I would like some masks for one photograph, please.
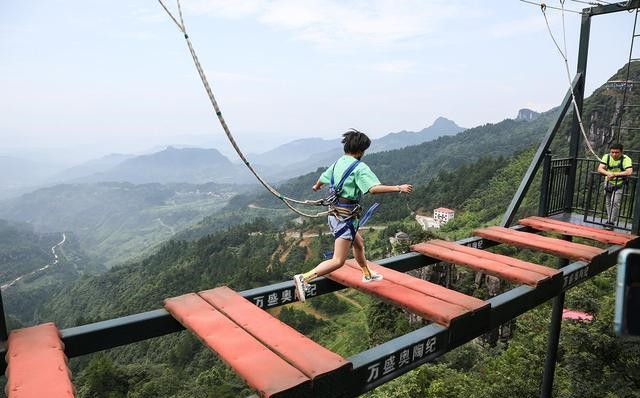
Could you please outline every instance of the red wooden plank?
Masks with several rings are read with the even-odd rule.
[[[532,216],[518,221],[519,224],[529,226],[535,229],[546,231],[562,233],[562,234],[582,237],[598,241],[603,243],[621,245],[625,245],[631,240],[637,237],[629,234],[624,234],[606,230],[585,226],[577,225],[557,220],[541,217]]]
[[[494,241],[510,244],[516,246],[546,252],[564,258],[575,260],[591,261],[593,257],[603,252],[603,250],[591,246],[540,236],[535,234],[516,231],[508,228],[498,227],[490,227],[474,231],[475,235]]]
[[[57,328],[52,322],[36,326],[14,330],[10,334],[8,341],[8,348],[6,356],[7,366],[6,374],[7,378],[7,384],[5,390],[9,398],[40,398],[44,397],[59,398],[74,397],[75,392],[71,380],[70,372],[67,366],[67,359],[64,353],[64,348]]]
[[[507,256],[501,255],[455,243],[442,240],[430,240],[428,243],[444,247],[476,256],[477,257],[493,260],[514,267],[534,272],[548,276],[553,276],[561,272],[558,270],[537,264],[521,260]]]
[[[425,255],[445,261],[467,266],[473,269],[482,271],[488,274],[496,276],[503,279],[532,286],[537,286],[540,282],[549,278],[548,276],[527,270],[513,267],[506,264],[483,258],[459,251],[428,243],[413,245],[411,249]]]
[[[556,238],[542,236],[535,233],[521,232],[513,229],[496,226],[490,226],[485,229],[507,234],[521,240],[529,240],[537,242],[542,245],[548,245],[552,247],[557,244],[560,247],[569,248],[577,253],[584,253],[591,256],[597,255],[603,252],[604,249],[584,244],[576,243]]]
[[[579,227],[582,229],[588,230],[612,236],[616,236],[625,237],[631,240],[637,238],[637,236],[629,233],[623,233],[610,230],[603,229],[596,227],[584,225],[579,225],[555,219],[556,218],[551,218],[536,216],[531,216],[527,219],[534,219],[543,220],[559,225],[566,225],[566,224]]]
[[[453,319],[468,312],[466,308],[446,302],[394,283],[388,280],[366,283],[362,282],[362,272],[348,266],[344,266],[326,276],[329,278],[344,285],[349,286],[392,302],[426,319],[448,327]]]
[[[201,292],[197,294],[237,324],[254,337],[311,379],[321,375],[336,371],[340,369],[349,371],[352,367],[351,363],[340,356],[330,351],[316,343],[263,310],[259,308],[228,287],[221,287]]]
[[[210,348],[219,354],[222,359],[226,362],[253,388],[266,397],[276,397],[280,393],[296,388],[304,388],[310,391],[310,379],[293,366],[289,364],[220,312],[195,293],[185,295],[165,300],[165,308],[181,323],[195,334]]]
[[[386,280],[422,293],[440,300],[460,306],[472,311],[488,306],[487,302],[444,287],[406,274],[368,261],[369,266],[382,274]],[[346,265],[356,270],[361,271],[360,267],[355,260],[347,260]]]

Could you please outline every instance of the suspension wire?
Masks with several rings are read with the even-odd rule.
[[[631,65],[632,60],[633,46],[634,42],[639,9],[636,9],[636,14],[634,20],[633,33],[629,54],[629,60],[627,66],[623,96],[620,112],[617,119],[618,119],[616,123],[618,128],[618,138],[616,142],[622,142],[622,118],[624,113],[625,105],[627,98],[627,92],[629,89],[629,81]],[[615,131],[614,133],[614,141],[615,139]]]
[[[291,203],[306,205],[310,205],[323,206],[327,205],[325,199],[315,200],[299,200],[290,198],[281,194],[267,182],[256,172],[242,152],[231,133],[219,107],[204,71],[193,47],[186,30],[180,5],[180,0],[176,0],[179,14],[179,20],[175,17],[165,5],[163,0],[158,0],[161,5],[183,34],[187,44],[194,63],[211,103],[221,125],[231,144],[240,158],[251,172],[266,189],[272,194],[281,200],[286,206],[299,215],[312,218],[325,216],[329,214],[329,211],[313,213],[305,213],[295,208]]]
[[[546,5],[545,3],[541,3],[535,2],[528,0],[519,0],[522,2],[538,6],[542,8],[542,7],[547,8],[558,10],[562,10],[562,9],[557,7]],[[580,11],[573,10],[567,9],[565,9],[565,11],[574,13],[579,14],[584,14]]]
[[[568,63],[566,44],[566,39],[565,18],[564,14],[565,10],[564,6],[565,0],[560,0],[562,16],[563,40],[564,48],[564,52],[560,47],[554,36],[550,27],[546,13],[547,6],[542,2],[540,6],[548,31],[555,46],[564,61],[565,68],[571,94],[573,107],[574,107],[574,112],[577,117],[578,123],[586,145],[588,149],[599,162],[600,158],[595,152],[586,134],[572,85],[572,81]]]

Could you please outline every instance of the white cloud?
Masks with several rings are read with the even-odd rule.
[[[358,46],[381,46],[394,45],[404,41],[436,32],[444,28],[452,20],[462,18],[469,12],[469,6],[462,12],[461,6],[442,0],[433,1],[409,0],[340,1],[334,0],[250,0],[244,1],[222,0],[200,0],[195,2],[190,2],[188,8],[190,12],[224,18],[253,18],[268,26],[290,32],[296,39],[310,42],[321,47],[330,48],[350,48]]]
[[[544,21],[542,16],[532,16],[527,18],[500,23],[490,26],[487,32],[489,36],[494,38],[505,39],[523,35],[537,33],[546,30]]]
[[[219,71],[211,70],[206,71],[207,76],[211,76],[211,80],[216,82],[237,83],[267,83],[272,82],[274,80],[263,77],[252,75],[230,72]]]
[[[367,68],[375,71],[387,73],[402,73],[411,70],[415,65],[415,63],[410,61],[395,61],[393,62],[387,62],[368,65]]]
[[[267,0],[196,0],[184,4],[183,7],[187,10],[199,14],[235,19],[258,15],[263,12],[268,2]]]

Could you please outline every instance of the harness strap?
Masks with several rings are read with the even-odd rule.
[[[355,225],[354,227],[354,218],[350,218],[345,221],[345,225],[337,231],[334,234],[334,238],[338,238],[344,233],[348,230],[351,232],[352,240],[355,239],[356,233],[357,233],[357,229]]]
[[[619,171],[624,171],[625,169],[623,163],[625,159],[626,155],[622,154],[622,155],[618,163],[619,164],[610,164],[611,159],[612,161],[612,156],[611,158],[610,154],[607,154],[607,169],[618,168],[621,170]]]
[[[342,189],[343,184],[352,172],[353,172],[360,162],[360,160],[357,160],[350,164],[350,165],[344,172],[338,184],[334,186],[334,174],[332,169],[330,184],[330,191],[334,192],[338,195]],[[335,169],[335,162],[332,168]]]
[[[626,176],[621,177],[615,177],[612,182],[608,181],[605,182],[605,189],[609,192],[614,192],[621,187],[621,185],[629,183]],[[615,163],[615,159],[612,159],[611,155],[607,153],[607,160],[606,164],[607,170],[615,169],[619,169],[621,171],[625,170],[624,166],[624,162],[626,155],[622,154],[620,159],[618,163],[609,164],[613,160]]]
[[[371,217],[375,211],[380,205],[379,203],[374,203],[365,213],[359,220],[352,216],[346,219],[344,226],[334,233],[334,238],[339,238],[345,231],[349,230],[353,239],[354,239],[360,227],[366,224],[366,223]]]
[[[375,211],[380,205],[380,204],[376,202],[367,210],[360,220],[359,224],[359,228],[360,227],[366,224],[366,223],[371,217]]]

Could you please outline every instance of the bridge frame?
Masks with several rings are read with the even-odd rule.
[[[544,286],[540,287],[520,286],[488,300],[491,304],[489,325],[472,325],[464,330],[452,330],[436,324],[431,324],[348,358],[353,363],[354,373],[346,387],[347,393],[339,396],[357,396],[432,360],[554,297],[554,300],[541,397],[551,397],[561,321],[562,308],[566,291],[616,264],[621,246],[612,246],[604,253],[595,257],[590,263],[578,262],[560,264],[564,279],[562,286]],[[155,310],[61,330],[66,355],[70,358],[141,341],[181,331],[185,328],[164,309]],[[591,17],[640,8],[640,0],[629,1],[583,9],[576,78],[572,84],[578,107],[581,113],[584,99],[584,87],[587,65]],[[508,228],[513,222],[519,207],[532,183],[571,104],[571,93],[567,92],[562,102],[559,115],[549,128],[503,218],[502,225]],[[283,305],[293,300],[294,285],[288,281],[241,292],[242,296],[265,309]],[[565,210],[570,213],[574,194],[579,144],[582,135],[575,115],[571,131],[569,176],[564,195]],[[440,261],[414,252],[381,260],[378,264],[404,272]],[[320,278],[314,285],[316,290],[312,296],[333,292],[346,287],[325,278]],[[469,238],[457,242],[464,245],[483,249],[498,244],[482,238]],[[0,339],[6,341],[8,334],[1,293],[0,294]],[[632,232],[637,233],[640,225],[639,202],[636,197]],[[0,369],[6,369],[6,346],[0,350]],[[542,196],[547,193],[548,172],[543,172]],[[640,239],[635,239],[627,247],[640,248]],[[546,210],[542,200],[538,213],[545,216]],[[532,231],[528,227],[514,226],[519,231]]]

